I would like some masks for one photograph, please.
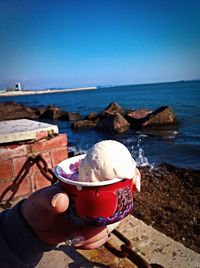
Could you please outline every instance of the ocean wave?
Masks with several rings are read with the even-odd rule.
[[[137,166],[142,166],[140,167],[149,166],[152,164],[150,164],[148,159],[145,155],[144,148],[143,149],[144,140],[147,136],[143,134],[139,134],[137,137],[133,137],[129,138],[125,141],[125,144],[129,150],[132,156],[136,162]]]
[[[137,153],[137,158],[135,158],[135,159],[137,166],[141,166],[142,167],[146,166],[150,166],[150,164],[147,157],[145,157],[144,152],[145,151],[141,148],[140,147]]]

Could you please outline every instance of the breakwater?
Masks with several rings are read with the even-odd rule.
[[[84,87],[82,88],[77,88],[61,89],[54,89],[38,90],[34,90],[18,91],[10,91],[0,92],[0,96],[4,97],[13,96],[29,95],[42,94],[58,93],[69,92],[75,91],[90,90],[94,90],[97,88],[95,87]]]

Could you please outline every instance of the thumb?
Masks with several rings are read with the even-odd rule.
[[[42,217],[42,215],[46,217],[47,217],[48,213],[51,217],[55,215],[62,213],[67,210],[67,209],[69,205],[69,199],[66,193],[56,185],[54,186],[50,186],[39,190],[35,192],[27,199],[25,201],[22,205],[22,213],[26,216],[32,219],[34,215]]]
[[[62,193],[58,193],[54,195],[51,200],[51,205],[53,209],[56,213],[61,213],[66,211],[69,205],[69,199],[67,195],[68,194]]]

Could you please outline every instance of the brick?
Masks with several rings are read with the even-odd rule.
[[[48,181],[42,174],[37,164],[35,164],[34,169],[33,173],[32,171],[32,177],[31,175],[34,187],[33,185],[33,190],[35,190],[43,187],[49,185]],[[52,161],[50,152],[43,152],[45,153],[41,153],[42,158],[44,159],[47,164],[48,169],[49,168],[52,168]],[[41,161],[40,164],[42,167],[43,169],[44,165]]]
[[[50,183],[40,172],[36,172],[35,175],[35,187],[36,189],[40,189],[45,187],[51,185],[51,181]]]
[[[40,165],[41,167],[41,168],[45,169],[46,167],[48,168],[52,168],[52,163],[50,151],[48,151],[46,152],[40,153],[39,156],[41,156],[42,159],[39,159],[37,163],[36,161],[34,164],[35,168],[34,172],[38,172],[36,171],[40,170]],[[39,163],[39,168],[38,166]],[[37,159],[36,160],[37,162]]]
[[[52,161],[50,151],[46,152],[41,153],[41,157],[44,159],[47,164],[48,168],[52,168]]]
[[[62,161],[68,158],[68,156],[67,147],[62,147],[64,148],[59,148],[52,150],[51,151],[52,161],[53,167],[54,167]]]
[[[10,179],[14,177],[13,172],[13,168],[12,161],[10,160],[3,160],[1,161],[0,162],[0,180]]]
[[[5,146],[0,146],[0,159],[6,159],[15,158],[15,157],[27,155],[30,151],[31,148],[29,144],[25,144],[21,145],[17,144],[11,144],[13,145]]]
[[[31,168],[30,171],[29,176],[31,184],[31,189],[33,193],[36,189],[35,182],[35,180],[36,174],[38,170],[38,168],[35,163]]]
[[[49,139],[45,139],[40,141],[37,141],[31,145],[32,152],[34,153],[39,152],[46,151],[60,147],[63,147],[67,145],[67,136],[64,134],[60,134],[54,137]]]
[[[12,200],[18,197],[26,195],[31,193],[31,183],[29,177],[27,176],[28,177],[15,178],[17,179],[3,182],[0,183],[0,201],[5,201],[11,198],[11,200]]]
[[[15,177],[20,175],[21,174],[28,175],[30,172],[32,165],[32,163],[28,160],[28,156],[24,156],[22,157],[18,157],[13,159],[12,162],[13,160],[14,175]]]

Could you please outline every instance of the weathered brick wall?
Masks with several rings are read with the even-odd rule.
[[[26,196],[38,189],[46,186],[51,184],[42,174],[40,170],[36,164],[31,161],[36,155],[40,154],[45,161],[48,167],[53,170],[56,165],[60,162],[68,157],[67,148],[67,136],[64,134],[60,134],[56,136],[52,137],[45,137],[44,133],[40,133],[43,135],[38,135],[36,140],[31,142],[15,143],[10,144],[6,145],[0,145],[0,202],[3,202],[7,200],[15,200],[20,197]]]

